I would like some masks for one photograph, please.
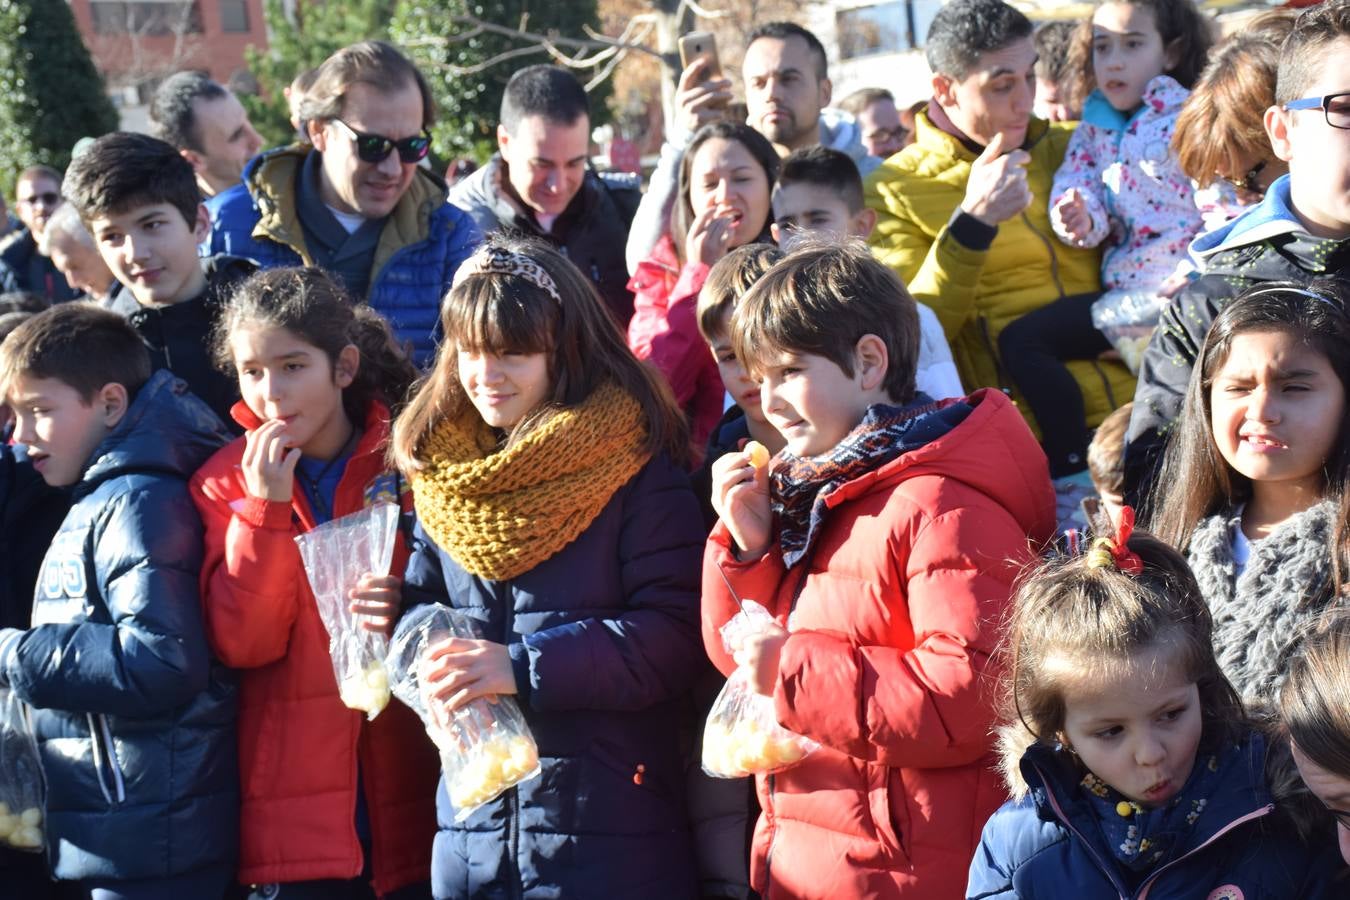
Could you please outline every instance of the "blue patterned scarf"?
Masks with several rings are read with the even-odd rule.
[[[779,523],[779,545],[785,565],[790,570],[806,556],[820,532],[828,511],[827,500],[832,493],[848,482],[938,438],[954,429],[973,411],[973,407],[963,402],[934,402],[921,392],[907,407],[878,404],[868,407],[861,422],[826,455],[802,458],[785,452],[771,473],[772,509]]]

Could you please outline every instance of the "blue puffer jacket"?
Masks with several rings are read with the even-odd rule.
[[[1080,785],[1083,772],[1062,752],[1037,743],[1027,750],[1020,767],[1030,793],[1001,807],[988,821],[971,866],[966,898],[1072,898],[1079,900],[1269,900],[1343,897],[1350,884],[1337,878],[1341,863],[1328,827],[1325,838],[1311,847],[1300,842],[1289,820],[1276,810],[1265,782],[1265,741],[1253,733],[1221,772],[1222,793],[1210,795],[1194,825],[1166,862],[1141,880],[1128,878],[1111,850]]]
[[[227,671],[212,661],[203,629],[197,579],[203,556],[203,529],[188,491],[188,476],[230,437],[214,414],[167,371],[160,371],[140,390],[124,418],[95,451],[81,481],[74,488],[72,506],[48,552],[34,605],[33,627],[4,645],[0,674],[33,709],[33,723],[48,783],[48,851],[56,877],[63,879],[106,878],[124,880],[166,878],[209,866],[233,866],[237,855],[239,796],[234,729],[235,689]]]
[[[697,895],[697,876],[686,822],[679,740],[678,700],[705,666],[699,636],[699,583],[703,533],[698,507],[684,473],[659,456],[623,486],[577,539],[530,571],[500,583],[469,574],[417,529],[403,588],[407,603],[440,602],[465,610],[481,621],[486,639],[507,644],[516,668],[518,699],[539,746],[542,772],[456,824],[442,780],[437,799],[440,832],[435,841],[432,875],[436,898],[627,898],[689,900]]]
[[[411,344],[417,365],[426,366],[433,357],[438,339],[440,302],[451,285],[455,271],[482,241],[482,235],[469,214],[447,202],[445,183],[429,171],[418,168],[410,186],[386,222],[376,249],[366,302],[389,321],[399,341]],[[255,157],[246,167],[242,182],[215,196],[208,204],[212,225],[208,255],[224,253],[253,259],[263,268],[314,264],[296,210],[296,180],[310,147],[295,144]]]

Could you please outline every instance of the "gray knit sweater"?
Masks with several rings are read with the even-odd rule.
[[[1236,577],[1231,544],[1233,529],[1239,527],[1239,515],[1232,511],[1202,519],[1191,537],[1188,560],[1213,616],[1215,652],[1222,669],[1246,702],[1272,700],[1301,634],[1302,627],[1325,607],[1332,595],[1331,554],[1336,504],[1325,501],[1281,523],[1266,537],[1251,544],[1251,555],[1240,577]]]

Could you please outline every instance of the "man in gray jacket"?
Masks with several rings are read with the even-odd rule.
[[[746,123],[769,139],[782,157],[800,148],[821,145],[847,153],[865,178],[881,161],[869,155],[862,142],[860,129],[851,114],[829,107],[832,95],[824,47],[813,33],[794,23],[781,21],[762,24],[751,33],[741,66],[745,89]],[[721,118],[731,98],[729,81],[722,78],[706,79],[701,60],[682,72],[676,96],[677,115],[662,147],[659,160],[630,230],[626,254],[630,272],[650,254],[669,226],[670,211],[674,202],[680,164],[694,133],[703,125]]]
[[[627,287],[628,277],[623,254],[629,226],[641,197],[638,177],[625,173],[596,173],[588,164],[590,124],[589,105],[584,88],[571,73],[558,66],[536,65],[520,70],[511,78],[504,93],[497,133],[499,152],[484,166],[451,188],[449,200],[470,214],[484,233],[501,230],[538,237],[553,243],[591,280],[620,325],[624,329],[633,313],[633,298]]]

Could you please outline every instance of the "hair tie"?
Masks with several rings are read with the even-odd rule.
[[[1128,549],[1128,541],[1134,529],[1135,515],[1133,508],[1129,506],[1122,506],[1119,515],[1119,523],[1113,536],[1096,538],[1087,554],[1087,564],[1089,568],[1099,568],[1114,566],[1122,572],[1134,576],[1141,574],[1143,570],[1143,563],[1140,557]]]
[[[521,277],[536,287],[548,293],[558,305],[562,306],[562,298],[555,282],[551,276],[537,261],[526,255],[509,250],[499,245],[484,244],[470,257],[460,265],[452,282],[452,288],[458,286],[469,276],[481,274],[503,275]]]

